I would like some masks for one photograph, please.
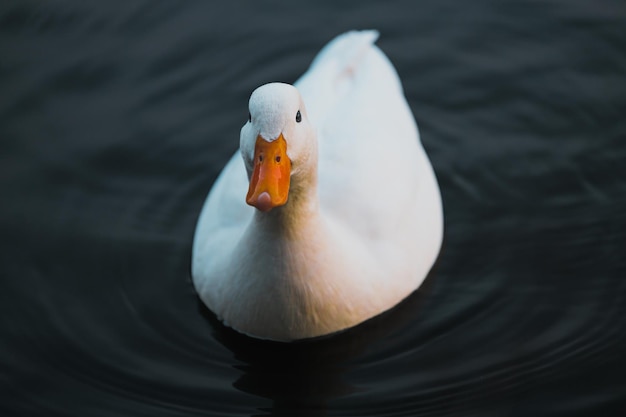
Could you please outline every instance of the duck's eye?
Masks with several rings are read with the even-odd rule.
[[[298,109],[296,116],[296,122],[299,123],[300,123],[302,119],[300,111]]]
[[[263,155],[259,155],[258,159],[259,157],[259,162],[262,162],[263,160]]]
[[[251,114],[249,111],[248,116],[248,122],[251,122]]]
[[[275,159],[275,160],[278,164],[281,160],[281,157],[280,156],[276,156]]]

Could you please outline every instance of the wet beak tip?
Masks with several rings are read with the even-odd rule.
[[[273,207],[272,204],[271,197],[268,192],[265,191],[259,195],[255,204],[255,207],[261,211],[265,212],[269,211]]]

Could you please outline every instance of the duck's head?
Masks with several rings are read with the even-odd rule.
[[[252,94],[249,101],[249,115],[247,123],[241,128],[240,147],[250,182],[245,202],[264,212],[287,203],[289,196],[292,179],[309,172],[312,164],[316,162],[316,144],[314,130],[309,122],[304,104],[298,90],[292,85],[281,83],[270,83],[257,88]]]

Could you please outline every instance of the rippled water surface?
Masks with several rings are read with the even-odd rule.
[[[3,2],[0,8],[0,412],[2,416],[212,416],[622,416],[626,407],[626,11],[623,1],[444,1],[358,2],[351,6],[336,2],[228,2],[218,7],[208,2]],[[445,241],[439,260],[423,286],[396,309],[341,335],[308,343],[284,344],[255,341],[222,327],[197,299],[190,278],[191,243],[197,216],[214,179],[238,145],[239,130],[247,115],[247,97],[256,86],[269,81],[294,82],[323,44],[344,30],[376,27],[382,34],[378,43],[397,67],[441,186],[445,211]]]

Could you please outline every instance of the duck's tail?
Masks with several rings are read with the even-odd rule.
[[[359,73],[359,68],[365,65],[366,59],[371,53],[379,34],[376,30],[349,31],[338,36],[332,40],[317,54],[307,72],[295,83],[304,99],[309,116],[319,127],[327,114],[332,111],[334,105],[349,91],[354,87],[354,81]]]
[[[367,53],[379,37],[379,32],[376,30],[363,30],[361,31],[350,31],[338,36],[328,43],[317,55],[311,64],[311,68],[321,65],[332,64],[334,66],[335,76],[339,79],[352,76]]]

